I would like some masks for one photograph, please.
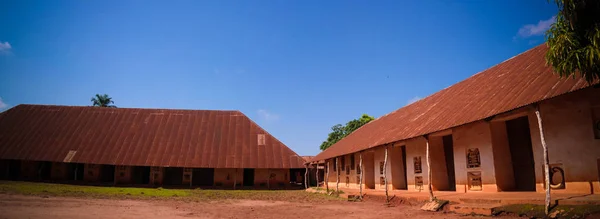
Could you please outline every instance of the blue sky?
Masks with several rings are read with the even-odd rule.
[[[557,8],[545,0],[486,1],[482,0],[449,1],[298,1],[294,0],[226,1],[127,1],[0,1],[0,111],[21,104],[91,105],[90,98],[97,93],[106,93],[113,97],[118,107],[196,109],[239,109],[284,143],[301,155],[314,155],[334,124],[344,123],[365,113],[378,117],[404,106],[409,102],[429,95],[542,43],[544,31],[551,23]]]

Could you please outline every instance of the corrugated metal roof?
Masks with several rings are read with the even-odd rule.
[[[547,50],[547,46],[543,44],[490,68],[454,85],[440,91],[428,97],[383,116],[365,125],[319,154],[312,161],[322,160],[367,149],[386,144],[408,139],[443,130],[480,120],[524,106],[563,94],[590,86],[582,79],[561,79],[547,66],[544,56]]]
[[[0,117],[0,159],[15,159],[62,162],[67,159],[74,163],[151,166],[226,168],[304,168],[304,159],[298,155],[239,111],[189,110],[114,108],[34,105],[19,105],[2,113]],[[265,145],[258,145],[258,134],[265,134]]]

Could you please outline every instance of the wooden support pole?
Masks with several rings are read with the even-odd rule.
[[[359,181],[359,196],[362,201],[363,195],[363,190],[362,186],[363,182],[363,171],[364,173],[363,167],[362,150],[359,154],[359,168],[360,172]]]
[[[545,198],[545,214],[548,215],[549,213],[551,200],[550,185],[550,181],[548,149],[545,140],[544,132],[543,131],[542,120],[538,105],[536,104],[535,109],[536,107],[536,109],[535,113],[537,118],[540,135],[541,142],[543,149],[544,166],[545,188],[546,197]]]
[[[428,170],[428,183],[429,197],[430,201],[432,201],[434,200],[432,184],[432,176],[431,163],[430,152],[430,148],[428,138],[429,137],[425,136],[426,142],[426,158]]]
[[[336,164],[335,162],[336,170],[336,193],[340,194],[339,193],[339,184],[340,178],[339,180],[340,174],[340,170],[339,157],[336,157]]]
[[[389,203],[388,183],[387,174],[387,170],[388,152],[388,147],[386,144],[385,148],[384,163],[383,171],[384,171],[385,194],[386,196],[386,203]]]
[[[315,170],[316,174],[315,174],[316,176],[316,185],[318,189],[319,187],[319,165],[317,161],[316,166],[316,172]]]
[[[305,189],[308,189],[308,173],[309,169],[308,166],[310,165],[306,164],[305,167],[305,175],[304,179]]]
[[[190,174],[190,179],[189,182],[190,180],[189,184],[190,188],[192,187],[193,173],[193,168],[192,168],[189,174]]]
[[[327,168],[325,178],[326,192],[329,193],[329,188],[328,184],[329,180],[330,168],[330,163],[329,161],[325,161],[327,162]]]
[[[234,182],[233,189],[235,190],[236,189],[237,181],[237,167],[234,172]]]
[[[268,173],[268,179],[267,184],[269,190],[270,188],[270,184],[271,178],[270,169],[267,169]]]

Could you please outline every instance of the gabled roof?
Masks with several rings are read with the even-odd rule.
[[[543,44],[472,76],[467,79],[431,95],[423,99],[381,117],[363,126],[316,156],[312,161],[322,160],[360,151],[382,145],[412,138],[444,130],[483,119],[543,100],[590,86],[582,79],[562,79],[556,76],[546,62],[544,57],[548,47]]]
[[[272,136],[239,111],[189,110],[114,108],[71,106],[19,105],[4,112],[0,118],[0,159],[12,159],[46,161],[101,164],[122,165],[221,168],[304,168],[304,160],[288,147]],[[264,134],[264,146],[257,143]],[[75,151],[72,157],[67,156],[71,151]]]

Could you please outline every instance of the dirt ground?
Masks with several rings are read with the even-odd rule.
[[[463,216],[438,212],[426,212],[419,210],[416,206],[402,205],[391,207],[386,207],[377,202],[356,202],[330,201],[317,204],[305,202],[296,203],[279,201],[240,200],[227,200],[211,202],[188,202],[172,200],[125,200],[57,197],[44,197],[0,194],[0,218],[142,218],[146,219],[157,218],[304,218],[429,218],[474,218],[470,216]]]

